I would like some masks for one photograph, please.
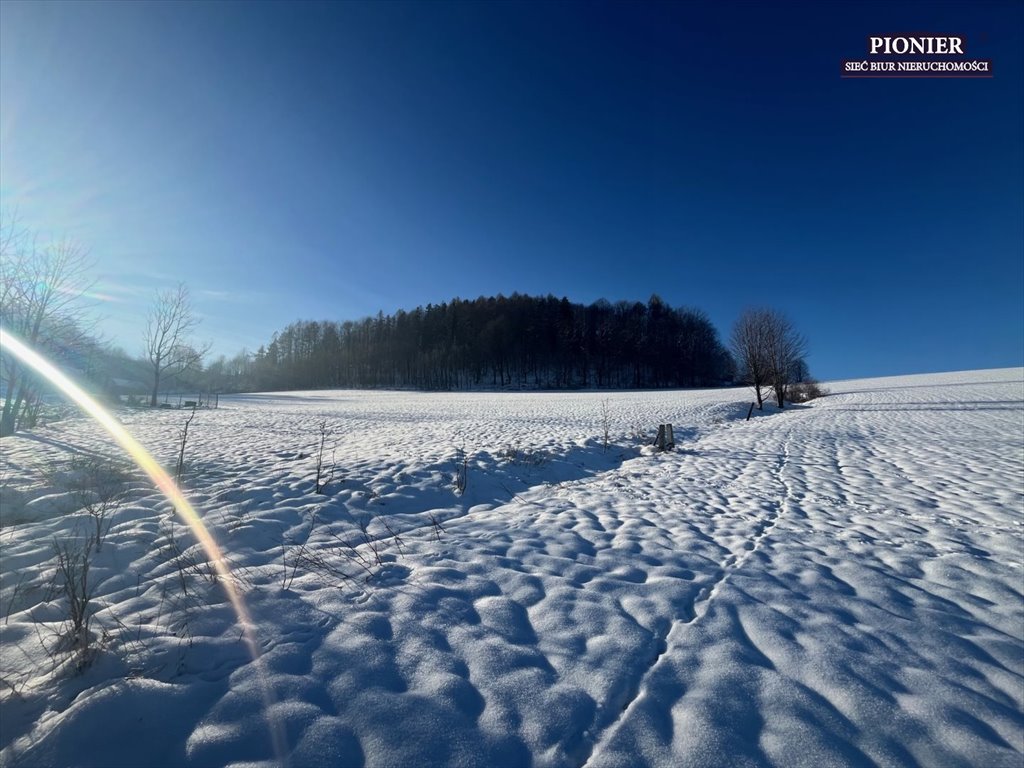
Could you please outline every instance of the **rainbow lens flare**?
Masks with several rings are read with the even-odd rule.
[[[267,682],[256,637],[254,623],[242,597],[236,587],[221,549],[196,511],[169,474],[111,413],[55,366],[4,329],[0,327],[0,346],[42,376],[102,426],[130,457],[149,477],[170,502],[178,515],[189,527],[213,564],[233,608],[254,664],[260,684],[274,752],[280,764],[286,763],[282,730],[272,714],[273,695]]]

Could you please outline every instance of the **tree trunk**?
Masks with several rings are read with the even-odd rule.
[[[10,431],[2,434],[12,434],[24,425],[21,422],[21,414],[26,401],[29,395],[29,386],[27,378],[23,378],[18,388],[18,392],[9,411],[5,411],[4,418],[9,422]],[[8,392],[8,398],[10,398],[10,392]]]
[[[5,437],[14,433],[14,422],[13,413],[10,409],[5,407],[2,414],[0,417],[0,437]]]
[[[12,375],[9,380],[1,416],[0,417],[0,437],[5,437],[15,433],[15,416],[14,405],[15,399],[14,386],[16,377]]]
[[[150,407],[155,407],[157,406],[160,377],[160,369],[156,367],[154,374],[154,383],[151,398]]]
[[[13,406],[15,390],[18,383],[18,368],[15,362],[9,370],[9,374],[2,412],[0,416],[0,437],[7,436],[14,433],[15,422]]]

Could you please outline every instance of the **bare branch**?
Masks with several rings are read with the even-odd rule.
[[[11,216],[0,218],[0,324],[22,338],[29,346],[59,357],[68,350],[80,348],[90,334],[81,300],[90,285],[86,276],[94,264],[88,253],[81,245],[67,238],[43,246]],[[0,419],[0,435],[8,435],[23,426],[39,396],[38,383],[14,356],[4,354],[1,375],[7,394]]]

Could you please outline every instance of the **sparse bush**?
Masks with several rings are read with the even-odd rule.
[[[396,549],[399,557],[403,557],[405,544],[395,527],[382,517],[358,521],[353,528],[342,530],[325,530],[316,543],[312,543],[313,536],[317,529],[317,519],[314,512],[310,517],[309,531],[302,544],[289,549],[286,544],[282,544],[284,572],[281,586],[288,590],[294,582],[300,569],[343,582],[355,582],[361,574],[366,582],[373,578],[394,556],[387,551],[392,547]],[[435,535],[439,538],[438,530],[444,531],[434,517]]]
[[[178,458],[175,471],[175,481],[180,483],[184,472],[184,457],[189,427],[195,415],[196,409],[193,404],[189,418],[185,421],[183,429],[179,432],[180,446]]]
[[[43,477],[47,484],[57,489],[63,489],[71,494],[77,507],[87,513],[93,520],[95,548],[98,552],[117,512],[124,503],[130,491],[132,473],[128,465],[101,455],[73,453],[67,461],[53,464],[44,471]]]
[[[294,548],[289,552],[286,542],[282,541],[282,556],[284,567],[284,572],[282,584],[283,589],[287,590],[295,580],[299,567],[305,564],[307,548],[316,526],[317,518],[316,509],[310,514],[309,529],[302,544]]]
[[[788,399],[793,403],[803,403],[827,395],[829,392],[813,379],[809,379],[790,385],[788,389]]]
[[[25,572],[21,572],[8,600],[4,612],[4,625],[8,623],[11,614],[14,610],[26,580],[28,576]]]
[[[445,532],[443,527],[440,521],[434,513],[429,514],[429,518],[436,541],[440,542],[440,534]]]
[[[164,530],[165,536],[162,552],[166,558],[175,568],[178,582],[182,595],[186,597],[190,597],[190,583],[193,577],[212,585],[219,581],[220,576],[214,563],[206,556],[202,546],[197,543],[190,545],[184,545],[177,535],[176,526],[172,516],[168,521],[167,526]]]
[[[101,549],[103,541],[113,521],[113,517],[123,504],[129,491],[130,472],[123,464],[105,459],[91,457],[84,466],[80,485],[77,490],[80,504],[94,522],[94,532],[95,548],[98,553]]]
[[[333,480],[336,466],[334,452],[332,449],[331,464],[329,472],[324,462],[324,452],[327,435],[332,434],[328,428],[326,420],[322,420],[318,425],[319,435],[319,445],[318,449],[315,473],[315,492],[318,494],[325,494],[327,485]]]
[[[397,550],[399,555],[404,557],[403,547],[404,543],[399,534],[390,523],[383,517],[379,519],[381,524],[387,533],[391,538],[391,541]]]
[[[519,443],[510,443],[506,448],[499,452],[498,456],[512,464],[516,465],[536,467],[542,466],[550,460],[549,454],[541,450],[525,449],[520,448]]]
[[[650,442],[650,429],[639,423],[635,423],[630,430],[630,435],[631,439],[637,442],[645,444]]]
[[[91,659],[90,641],[91,637],[90,623],[94,612],[92,604],[94,586],[89,580],[89,572],[96,541],[91,535],[82,540],[53,541],[57,561],[55,588],[67,599],[67,616],[64,629],[61,633],[63,649],[72,652],[76,660],[76,669],[80,671],[88,665]]]

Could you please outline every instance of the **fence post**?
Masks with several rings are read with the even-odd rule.
[[[660,424],[655,442],[656,447],[660,451],[672,450],[674,447],[674,441],[673,426],[670,424]]]

